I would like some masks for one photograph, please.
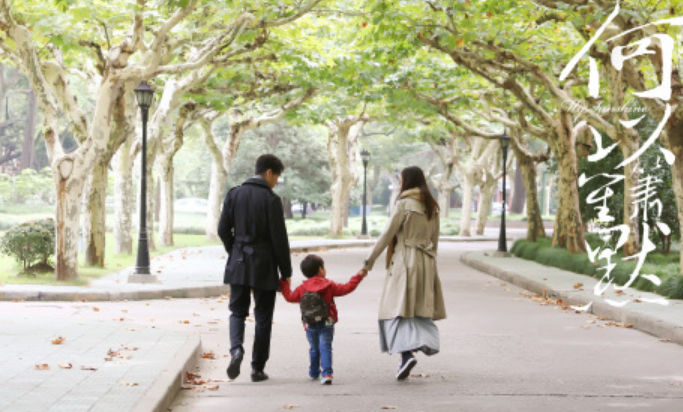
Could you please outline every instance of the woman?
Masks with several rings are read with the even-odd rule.
[[[409,376],[417,361],[413,354],[419,350],[429,356],[439,353],[439,339],[438,330],[433,321],[446,318],[445,308],[440,281],[437,273],[436,256],[439,233],[439,206],[429,190],[423,171],[419,167],[413,166],[402,170],[400,179],[401,189],[391,216],[373,249],[364,262],[363,271],[370,271],[379,256],[387,246],[387,272],[380,305],[379,316],[380,342],[382,351],[390,354],[401,353],[402,358],[395,378],[402,380]]]

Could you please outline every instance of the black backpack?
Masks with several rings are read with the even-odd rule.
[[[329,305],[323,298],[321,294],[309,291],[304,294],[301,299],[300,304],[302,319],[304,322],[310,325],[326,321],[329,316]]]

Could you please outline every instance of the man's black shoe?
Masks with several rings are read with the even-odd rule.
[[[251,376],[252,382],[260,382],[269,379],[268,375],[263,371],[252,370],[252,372]]]
[[[230,379],[235,379],[239,376],[240,372],[240,368],[244,355],[244,350],[237,349],[233,354],[229,365],[227,369],[227,374]]]

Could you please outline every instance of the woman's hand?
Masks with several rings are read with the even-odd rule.
[[[366,277],[368,273],[368,271],[364,269],[361,269],[357,274],[361,275],[362,277]]]

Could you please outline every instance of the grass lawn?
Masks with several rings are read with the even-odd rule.
[[[105,268],[85,267],[81,262],[79,266],[79,280],[68,282],[56,282],[53,273],[40,274],[35,277],[16,276],[21,267],[8,257],[0,255],[0,283],[15,284],[41,284],[64,285],[86,285],[92,280],[121,270],[134,265],[136,258],[135,254],[129,255],[113,255],[114,243],[113,234],[107,232],[105,255]],[[203,235],[174,234],[175,246],[158,247],[156,251],[150,251],[150,257],[161,255],[180,248],[216,245],[222,244],[217,240],[209,240]],[[134,237],[133,251],[137,251],[137,238]],[[81,259],[83,254],[78,254]]]

